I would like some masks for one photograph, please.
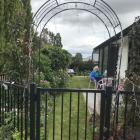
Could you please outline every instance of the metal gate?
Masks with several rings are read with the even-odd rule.
[[[119,125],[122,130],[122,139],[127,140],[127,134],[130,128],[135,129],[136,125],[137,116],[136,111],[136,106],[133,104],[129,105],[129,98],[132,94],[128,92],[124,92],[118,93],[118,96],[115,95],[111,87],[107,87],[106,91],[102,90],[76,89],[51,89],[39,88],[32,84],[29,89],[26,87],[18,85],[7,83],[1,83],[0,90],[0,126],[6,125],[9,123],[13,123],[14,128],[15,128],[19,131],[21,140],[28,140],[30,136],[30,140],[38,140],[42,139],[46,140],[49,139],[55,140],[59,139],[60,140],[66,139],[71,140],[75,139],[78,140],[88,140],[92,139],[99,140],[107,139],[111,136],[117,136],[118,130]],[[93,100],[93,107],[92,112],[89,113],[89,100]],[[133,106],[131,118],[129,113],[131,107]],[[97,109],[100,105],[100,110],[97,114]],[[124,100],[123,107],[120,103]],[[90,98],[93,97],[93,99]]]

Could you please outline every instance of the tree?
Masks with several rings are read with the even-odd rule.
[[[40,73],[41,73],[45,76],[44,79],[40,79],[42,80],[46,80],[50,83],[51,87],[62,87],[66,84],[67,76],[66,70],[71,61],[71,56],[67,51],[62,49],[58,47],[51,46],[45,45],[42,49],[41,47],[40,60],[39,62],[38,55],[37,53],[35,59],[34,63],[36,63],[36,70],[35,74],[38,75],[38,69],[40,66]]]
[[[80,63],[79,67],[79,71],[83,72],[86,71],[92,71],[94,66],[94,62],[91,60],[87,60],[89,61],[84,61],[81,63]]]
[[[82,54],[80,53],[75,53],[77,54],[73,57],[72,58],[72,62],[70,66],[70,68],[72,68],[76,71],[78,72],[79,70],[79,66],[82,62],[83,58],[82,59]]]
[[[49,47],[45,47],[41,49],[41,53],[47,57],[51,60],[51,64],[49,65],[51,65],[51,69],[54,70],[61,70],[61,69],[65,70],[69,65],[71,61],[71,56],[67,51],[62,49],[58,47],[55,47],[51,46]]]
[[[49,31],[47,28],[43,30],[42,35],[42,39],[45,43],[53,46],[62,48],[63,47],[60,33],[57,33],[56,36],[53,32]]]
[[[63,46],[61,40],[61,38],[60,33],[57,33],[55,37],[55,42],[54,46],[61,47],[62,49]]]
[[[76,53],[75,57],[74,58],[75,61],[79,62],[83,61],[82,54],[80,53]]]
[[[1,27],[0,34],[0,41],[1,39],[0,51],[1,55],[0,56],[0,73],[4,72],[5,73],[9,74],[13,80],[22,82],[22,80],[27,78],[28,76],[28,66],[27,66],[29,62],[28,61],[28,54],[29,50],[28,47],[27,43],[28,44],[30,40],[29,38],[30,34],[31,18],[31,9],[30,0],[26,1],[14,0],[1,0],[0,3],[1,11],[2,11],[0,15],[0,29]]]

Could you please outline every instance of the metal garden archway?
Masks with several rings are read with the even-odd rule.
[[[108,32],[110,37],[113,35],[117,34],[115,33],[122,30],[122,27],[119,19],[117,15],[114,11],[107,3],[102,0],[93,0],[90,2],[85,2],[84,0],[74,1],[65,2],[65,1],[62,3],[58,3],[58,1],[56,0],[49,0],[43,4],[38,10],[33,17],[33,23],[37,32],[41,32],[38,30],[41,30],[42,31],[50,20],[58,14],[65,11],[70,10],[81,10],[89,12],[98,18],[103,23],[106,28]],[[113,32],[109,31],[110,28]]]
[[[101,0],[79,0],[69,0],[71,1],[61,0],[64,2],[58,2],[58,0],[48,0],[40,7],[34,15],[33,18],[33,25],[36,33],[37,32],[38,32],[40,37],[41,37],[43,31],[47,25],[50,20],[57,15],[62,12],[70,10],[80,10],[88,12],[95,16],[102,22],[106,29],[108,33],[109,38],[116,35],[116,33],[121,32],[121,38],[123,38],[122,30],[122,26],[120,21],[116,13],[115,12],[105,1]],[[120,60],[120,64],[119,68],[120,70],[122,54],[121,52]],[[120,72],[119,71],[117,78],[118,76],[118,80],[120,76]],[[40,51],[39,52],[39,60],[40,58]],[[123,42],[123,39],[120,40],[122,40],[121,43]],[[122,53],[122,49],[121,47],[121,51]],[[39,49],[40,50],[40,46]]]

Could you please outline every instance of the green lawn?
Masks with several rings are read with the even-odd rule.
[[[89,80],[89,78],[88,77],[80,76],[74,76],[70,78],[68,83],[68,87],[71,88],[80,88],[80,89],[84,88],[88,88]]]
[[[70,93],[64,93],[64,99],[63,118],[63,140],[69,140],[69,118],[70,100]],[[78,112],[77,114],[78,106],[78,94],[74,93],[73,95],[72,93],[72,103],[71,101],[72,106],[71,123],[71,140],[77,140],[77,118]],[[55,140],[61,140],[61,116],[62,118],[61,112],[62,98],[62,94],[58,94],[56,98],[55,113]],[[86,116],[85,112],[86,108],[83,96],[84,95],[80,94],[80,104],[79,123],[79,140],[84,140],[85,138],[85,120]],[[69,79],[68,88],[88,88],[89,81],[88,77],[84,77],[74,76],[76,77],[72,77]],[[47,134],[48,140],[53,140],[53,111],[50,111],[47,122]],[[88,120],[87,122],[87,140],[92,140],[92,126],[89,125]],[[43,130],[44,124],[44,116],[42,116],[42,140],[44,140],[44,136],[43,138],[44,132],[44,128]],[[51,98],[49,103],[53,104],[52,102],[53,98],[52,100]],[[89,118],[89,113],[88,116],[87,118]]]
[[[84,87],[84,89],[87,88],[88,88],[89,84],[89,77],[85,76],[74,76],[70,78],[68,83],[68,87],[71,88],[76,88],[83,89]],[[89,88],[94,88],[94,87],[91,83],[91,87]]]

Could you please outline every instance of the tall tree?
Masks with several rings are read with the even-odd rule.
[[[53,46],[62,48],[63,47],[60,33],[57,33],[56,36],[53,32],[49,31],[48,30],[47,28],[43,30],[42,35],[42,40],[46,43]]]
[[[76,53],[75,57],[75,61],[81,62],[82,60],[83,62],[83,58],[81,53]]]
[[[29,41],[30,42],[29,38],[30,34],[31,18],[31,10],[30,1],[24,0],[25,1],[17,0],[1,0],[0,3],[1,12],[0,17],[0,23],[1,21],[0,28],[1,29],[0,32],[3,34],[0,34],[0,40],[3,40],[0,46],[0,53],[1,51],[0,59],[2,60],[0,63],[1,70],[0,72],[6,72],[12,75],[13,75],[14,79],[19,81],[19,80],[27,78],[28,66],[27,68],[28,62],[28,49],[27,45]]]
[[[72,62],[70,66],[72,68],[77,71],[79,71],[79,67],[81,64],[83,60],[82,55],[81,53],[76,53],[76,55],[72,58]]]
[[[63,45],[62,44],[60,33],[57,33],[55,37],[55,42],[54,46],[61,47],[61,49]]]
[[[0,12],[1,10],[0,15],[0,56],[2,56],[1,52],[3,52],[1,50],[4,45],[4,0],[1,0],[0,3]],[[0,57],[1,62],[0,65],[0,71],[2,71],[2,67],[4,62],[2,57]]]

